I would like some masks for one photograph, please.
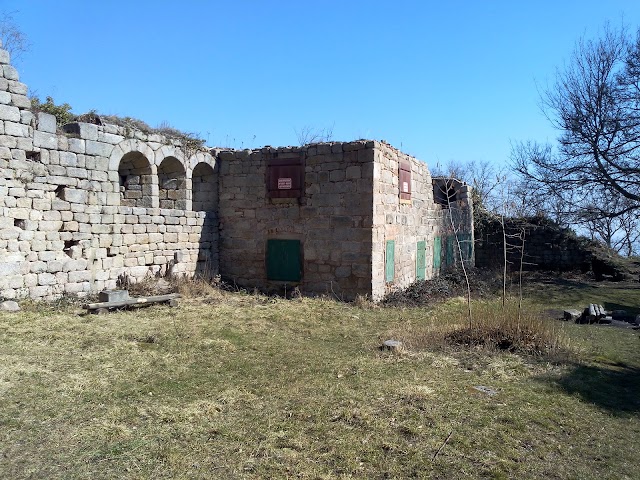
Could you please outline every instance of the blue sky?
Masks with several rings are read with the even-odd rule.
[[[579,36],[596,37],[606,21],[636,29],[640,24],[640,3],[636,0],[440,1],[270,1],[246,0],[224,1],[105,0],[0,0],[0,10],[11,12],[32,46],[17,64],[22,80],[42,99],[51,94],[57,103],[69,102],[76,114],[94,109],[101,113],[137,117],[154,127],[164,122],[185,131],[199,133],[209,145],[248,148],[297,144],[296,130],[332,128],[334,140],[383,139],[430,164],[476,160],[505,164],[513,140],[553,141],[557,135],[540,111],[538,90],[552,80],[556,68],[566,60]]]

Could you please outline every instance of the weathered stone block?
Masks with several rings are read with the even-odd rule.
[[[9,92],[23,95],[27,95],[28,91],[28,89],[27,85],[18,81],[14,80],[4,80],[8,82],[8,90]],[[7,88],[3,88],[1,89],[6,90]]]
[[[12,93],[14,94],[11,94],[12,99],[11,103],[15,106],[23,109],[27,109],[31,108],[31,102],[29,98],[25,95],[19,94]]]
[[[44,272],[39,274],[38,275],[38,285],[44,286],[49,285],[54,285],[56,282],[56,277],[52,273]]]
[[[20,122],[21,118],[19,108],[13,106],[7,105],[0,105],[0,120],[5,120],[13,122]]]
[[[33,135],[34,135],[34,146],[37,147],[53,150],[57,149],[58,144],[58,140],[56,135],[51,133],[39,131],[35,131]]]
[[[3,65],[2,64],[3,77],[8,80],[18,81],[19,79],[19,75],[17,71],[13,66],[7,64]]]
[[[98,126],[93,124],[86,123],[80,122],[75,123],[71,123],[63,126],[64,132],[77,135],[82,139],[96,141],[98,138]]]
[[[86,154],[91,155],[95,155],[105,157],[109,157],[114,147],[113,145],[105,143],[87,139],[85,146]]]
[[[41,112],[36,112],[36,130],[43,132],[51,133],[55,134],[57,131],[57,126],[56,117],[52,114]]]
[[[82,190],[70,188],[63,188],[61,197],[64,201],[72,203],[86,204],[88,199],[88,192]]]

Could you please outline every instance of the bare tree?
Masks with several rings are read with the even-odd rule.
[[[520,176],[547,196],[563,199],[563,210],[573,214],[584,211],[586,205],[593,205],[593,195],[612,194],[629,200],[615,209],[613,205],[601,205],[602,209],[591,213],[602,217],[614,217],[640,208],[640,31],[632,38],[625,29],[614,29],[606,25],[602,36],[594,40],[579,40],[569,61],[564,68],[557,71],[555,82],[542,96],[542,103],[546,115],[561,134],[557,148],[530,142],[516,144],[512,152],[512,166]]]
[[[8,51],[13,61],[17,60],[30,48],[30,44],[26,36],[18,27],[13,17],[15,12],[4,12],[0,14],[0,40],[2,43],[2,48]]]
[[[316,128],[307,125],[299,129],[294,129],[297,138],[298,144],[302,146],[316,143],[333,141],[333,126],[326,128]]]

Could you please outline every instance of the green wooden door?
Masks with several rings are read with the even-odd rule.
[[[439,271],[441,267],[441,237],[437,236],[434,237],[433,258],[433,267],[434,271]]]
[[[418,241],[417,244],[416,267],[416,280],[426,280],[426,241]]]
[[[302,276],[301,259],[301,244],[300,240],[279,239],[269,239],[267,242],[267,276],[268,280],[299,282]]]
[[[393,282],[395,274],[395,240],[388,240],[386,243],[385,269],[385,282]]]

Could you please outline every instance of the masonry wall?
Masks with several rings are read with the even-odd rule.
[[[374,159],[374,178],[375,186],[373,194],[374,215],[372,262],[373,269],[372,280],[372,294],[374,298],[379,299],[390,290],[403,288],[416,281],[416,268],[417,242],[423,240],[427,243],[426,264],[431,267],[433,260],[433,238],[437,225],[433,203],[433,195],[430,175],[427,165],[384,143],[378,143]],[[411,200],[400,200],[399,163],[402,159],[410,163],[411,169]],[[387,243],[391,239],[395,244],[393,280],[388,282],[385,277],[385,267],[390,260],[387,256]],[[432,269],[427,267],[427,278],[432,277]]]
[[[507,259],[509,270],[519,270],[522,256],[523,270],[564,271],[582,271],[597,270],[597,258],[594,265],[593,245],[584,239],[576,236],[571,230],[563,228],[544,218],[533,217],[526,219],[505,219],[505,227],[508,238]],[[476,260],[478,267],[489,269],[502,268],[504,262],[502,225],[499,218],[488,215],[484,215],[477,226],[476,251]],[[520,235],[524,235],[524,252],[521,251],[523,243],[520,239]]]
[[[242,286],[249,287],[255,286],[280,291],[297,287],[304,293],[328,294],[347,299],[371,292],[371,281],[373,160],[375,143],[370,140],[347,143],[327,143],[298,148],[264,148],[256,151],[224,152],[219,153],[220,175],[219,216],[220,220],[220,272],[223,277]],[[267,278],[266,258],[268,239],[291,239],[300,241],[302,248],[302,280],[298,283],[271,281]],[[269,198],[267,190],[267,165],[271,159],[302,158],[304,166],[304,189],[300,198]]]
[[[465,265],[475,265],[475,251],[474,244],[475,238],[473,208],[471,190],[470,186],[454,178],[438,177],[433,178],[434,206],[437,223],[435,241],[439,238],[440,246],[440,255],[439,262],[434,262],[434,266],[439,263],[439,267],[434,270],[441,270],[449,268],[460,268],[460,259],[464,259]],[[451,196],[442,194],[447,191]]]
[[[0,49],[0,298],[26,297],[52,299],[67,293],[83,295],[106,288],[114,288],[120,276],[140,279],[149,273],[170,271],[178,274],[217,273],[217,218],[215,210],[193,211],[193,198],[197,198],[196,207],[215,208],[215,202],[206,202],[207,191],[217,195],[216,162],[208,152],[191,152],[187,155],[179,142],[118,126],[81,123],[69,124],[60,132],[52,115],[31,112],[26,86],[21,82],[5,51]],[[192,173],[198,173],[198,193],[192,191]]]

